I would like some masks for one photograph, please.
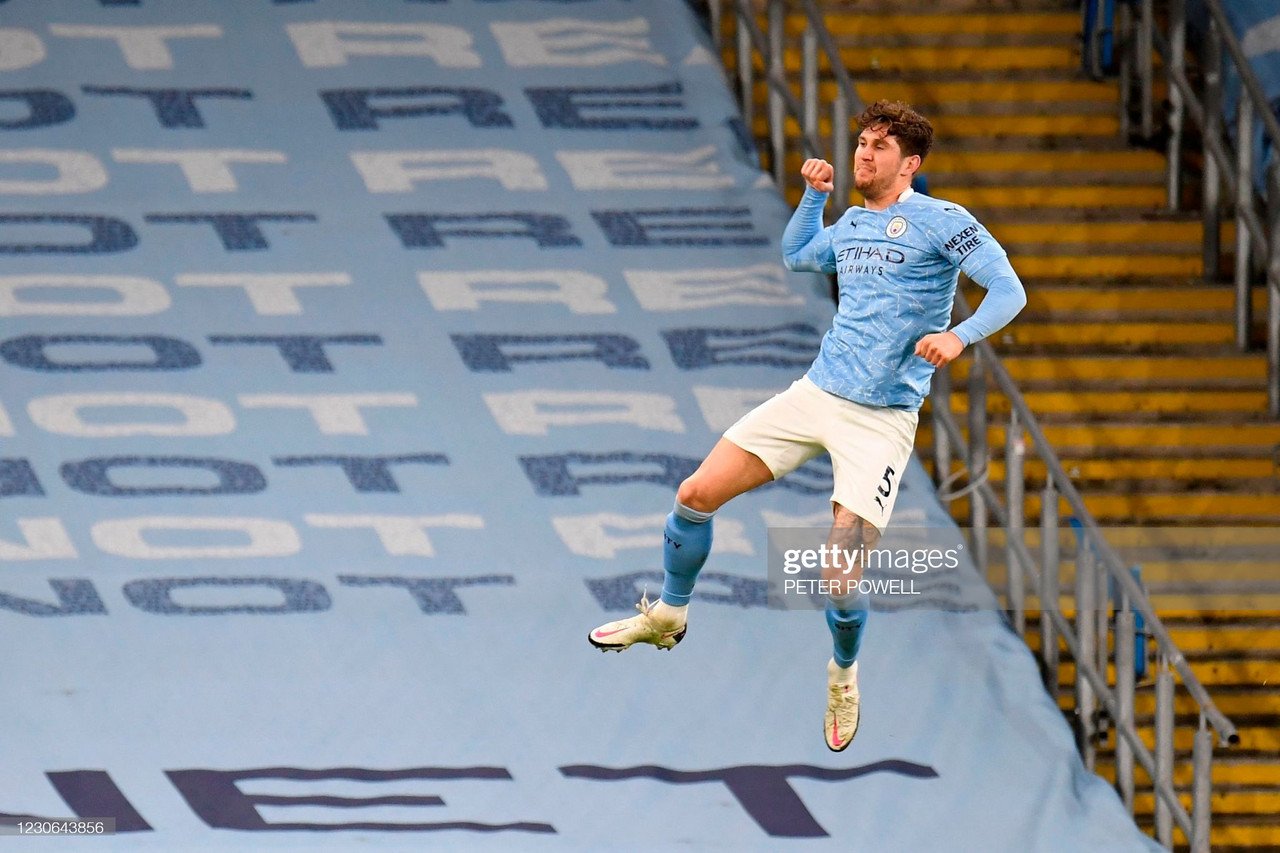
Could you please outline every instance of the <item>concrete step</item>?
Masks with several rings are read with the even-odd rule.
[[[1273,853],[1280,848],[1280,815],[1225,815],[1212,822],[1210,833],[1211,849],[1216,853]],[[1149,835],[1153,833],[1153,817],[1145,814],[1136,816],[1137,825]],[[1174,849],[1180,851],[1189,850],[1188,841],[1180,830],[1174,829]]]
[[[831,11],[824,15],[824,22],[833,36],[840,40],[896,35],[925,37],[975,35],[986,38],[1014,35],[1054,36],[1070,39],[1078,36],[1081,30],[1081,19],[1078,13],[1059,11],[1022,12],[1003,10],[997,12],[942,13],[905,13],[898,11],[887,13],[863,13],[851,11]],[[802,15],[788,15],[786,32],[791,35],[800,35],[806,24]]]
[[[976,149],[947,145],[935,148],[928,156],[921,171],[932,179],[936,177],[950,175],[980,175],[994,172],[1003,174],[1028,173],[1039,179],[1047,175],[1057,176],[1072,173],[1092,174],[1107,172],[1163,181],[1165,165],[1163,157],[1151,151],[1140,149],[1065,149],[1053,150],[988,147]],[[798,151],[790,155],[787,161],[789,171],[798,172],[804,158]],[[1199,219],[1187,214],[1184,220],[1199,224]]]
[[[1126,564],[1141,565],[1144,583],[1150,596],[1218,594],[1240,595],[1250,591],[1260,595],[1280,595],[1280,582],[1275,561],[1163,561],[1138,559],[1127,549],[1118,549]],[[992,543],[992,558],[984,575],[993,588],[1003,592],[1009,575],[1002,548]],[[1060,564],[1059,575],[1061,588],[1066,596],[1073,595],[1076,572],[1075,563],[1066,559]],[[1180,646],[1189,654],[1206,652],[1197,648]],[[1037,555],[1038,549],[1027,544],[1030,552]],[[1216,649],[1218,653],[1230,653],[1230,649]],[[1265,651],[1249,646],[1250,651]],[[1280,703],[1274,708],[1280,712]]]
[[[902,43],[901,39],[889,44],[863,45],[846,43],[839,45],[840,59],[855,80],[864,72],[947,72],[1076,69],[1080,67],[1080,47],[1069,38],[1057,37],[1049,44],[986,44],[976,43],[965,45],[928,44],[921,46]],[[801,55],[798,48],[785,48],[783,55],[784,68],[790,73],[798,73],[801,67]],[[764,69],[757,54],[753,59],[758,72]]]
[[[1061,455],[1071,458],[1090,454],[1100,450],[1139,449],[1147,455],[1167,454],[1176,455],[1184,448],[1248,448],[1260,453],[1270,454],[1280,443],[1280,423],[1272,422],[1239,423],[1234,421],[1179,423],[1146,423],[1130,421],[1110,421],[1096,424],[1084,423],[1043,424],[1045,437]],[[1006,425],[996,422],[988,432],[988,442],[991,447],[1004,446]],[[917,446],[928,447],[932,436],[932,424],[923,419],[918,430]],[[962,435],[968,432],[962,425]]]
[[[1218,419],[1232,413],[1242,419],[1265,420],[1266,393],[1264,389],[1243,390],[1079,391],[1027,390],[1022,395],[1039,420],[1060,422],[1069,417],[1074,420],[1112,418],[1130,419],[1144,417],[1169,419],[1181,416],[1192,418],[1202,414]],[[989,398],[987,409],[989,415],[1007,417],[1010,407],[1007,398],[1001,395]],[[968,413],[968,396],[962,394],[952,396],[952,412],[959,415]]]
[[[1104,278],[1119,276],[1136,277],[1154,277],[1196,275],[1203,270],[1202,256],[1197,252],[1193,253],[1190,247],[1183,247],[1184,254],[1175,254],[1166,250],[1158,253],[1140,252],[1123,253],[1119,245],[1112,247],[1113,253],[1089,252],[1087,246],[1006,246],[1017,271],[1028,276],[1088,275]],[[1020,318],[1019,323],[1026,322]]]
[[[1087,347],[1103,347],[1128,349],[1149,348],[1169,348],[1183,345],[1198,346],[1230,346],[1234,341],[1234,325],[1226,320],[1192,322],[1182,321],[1152,322],[1134,322],[1112,325],[1084,322],[1059,321],[1048,322],[1020,319],[997,334],[1002,347],[1039,347],[1068,346],[1077,351]]]
[[[1175,289],[1159,286],[1135,286],[1120,288],[1105,283],[1088,286],[1059,287],[1051,286],[1027,288],[1027,305],[1020,317],[1069,318],[1078,321],[1089,319],[1105,322],[1184,318],[1194,320],[1231,318],[1234,312],[1235,294],[1232,288],[1215,285]],[[1266,292],[1256,287],[1251,295],[1254,317],[1261,317],[1266,308]],[[1017,267],[1016,245],[1002,241],[1013,257],[1013,262]]]
[[[1239,353],[1228,351],[1209,356],[1168,355],[1138,359],[1125,355],[1095,353],[1042,355],[1003,353],[1001,357],[1005,367],[1024,392],[1034,388],[1059,389],[1066,383],[1081,389],[1104,388],[1108,389],[1222,387],[1261,388],[1266,379],[1265,357],[1257,353]],[[972,358],[961,358],[950,367],[953,382],[959,390],[965,387],[972,364]],[[1026,282],[1029,297],[1039,289],[1034,282]]]
[[[931,194],[954,201],[968,208],[982,221],[986,212],[1010,208],[1048,208],[1067,207],[1071,208],[1158,209],[1165,201],[1164,187],[1150,183],[1143,184],[1100,186],[1071,184],[1017,185],[961,187],[930,187]]]
[[[855,80],[859,96],[866,104],[881,99],[901,100],[912,104],[930,116],[955,109],[957,104],[976,108],[986,104],[1018,104],[1028,109],[1063,104],[1103,104],[1118,111],[1118,95],[1114,83],[1094,81],[1086,77],[1052,72],[1035,78],[1011,78],[1005,74],[990,79],[983,75],[973,75],[976,79],[956,80],[950,76],[931,79],[874,78]],[[820,101],[828,103],[835,99],[838,87],[832,79],[819,79]],[[758,105],[763,105],[768,86],[762,83],[755,88]]]
[[[825,0],[822,7],[826,15],[834,15],[842,12],[855,13],[867,13],[922,14],[942,11],[962,13],[989,14],[995,12],[1065,12],[1075,9],[1075,5],[1067,0]]]
[[[1187,488],[1211,488],[1217,491],[1273,491],[1280,476],[1280,469],[1273,458],[1258,456],[1254,457],[1164,458],[1121,458],[1061,460],[1067,474],[1077,488],[1083,492],[1113,490],[1130,491],[1143,485],[1164,489]],[[1023,470],[1027,490],[1043,488],[1047,480],[1045,462],[1033,458],[1025,460]],[[990,478],[995,483],[1004,484],[1007,467],[1003,459],[992,459],[989,464]]]
[[[1119,119],[1110,113],[1091,111],[1047,112],[995,115],[975,113],[943,114],[929,117],[935,131],[935,140],[941,149],[956,138],[986,139],[1040,140],[1042,145],[1061,148],[1070,146],[1073,140],[1083,137],[1095,137],[1111,141],[1119,133]],[[757,112],[751,126],[752,132],[757,139],[763,140],[769,131],[763,110]],[[785,135],[799,146],[799,125],[789,116],[784,124]],[[823,138],[830,138],[832,124],[829,115],[823,114],[818,123],[818,135]],[[851,116],[850,131],[857,130]]]
[[[1189,625],[1162,619],[1174,642],[1180,649],[1201,657],[1208,657],[1215,653],[1232,653],[1244,648],[1280,655],[1280,614],[1259,613],[1253,620],[1240,619],[1221,625]],[[1213,694],[1215,703],[1234,702],[1241,708],[1257,704],[1266,713],[1280,712],[1280,682],[1269,685],[1250,685],[1230,689],[1224,688]],[[1038,613],[1028,618],[1027,644],[1037,655],[1041,645]],[[1186,714],[1194,711],[1194,701],[1187,693],[1178,693],[1176,701],[1178,709]],[[1143,694],[1142,700],[1153,708],[1153,700],[1151,694]],[[1263,704],[1268,697],[1273,704]]]
[[[1280,813],[1280,787],[1262,786],[1245,786],[1217,787],[1212,791],[1210,809],[1216,820],[1224,819],[1228,816],[1251,815],[1268,816]],[[1134,811],[1139,814],[1152,814],[1154,807],[1154,793],[1135,793],[1134,802]],[[1179,799],[1185,809],[1191,810],[1191,792],[1189,786],[1181,786],[1179,793]]]
[[[933,122],[943,117],[1013,115],[1029,112],[1056,114],[1119,115],[1118,98],[1114,88],[1072,75],[1046,73],[1037,75],[1045,79],[984,79],[986,75],[975,75],[978,79],[957,81],[954,73],[938,79],[894,75],[860,79],[855,82],[857,93],[864,104],[880,100],[899,100],[912,104]],[[757,110],[765,110],[772,88],[763,76],[753,80],[753,101]],[[819,78],[819,103],[828,105],[835,99],[838,87],[834,80]],[[1036,102],[1035,94],[1042,90],[1045,99]],[[797,81],[792,80],[793,91],[799,92]]]
[[[1280,679],[1280,656],[1264,657],[1260,654],[1247,658],[1225,660],[1220,657],[1205,661],[1196,660],[1188,653],[1188,659],[1196,676],[1212,696],[1216,689],[1227,686],[1243,689],[1252,688],[1267,682],[1274,686]],[[1269,713],[1253,716],[1243,716],[1231,720],[1241,732],[1240,748],[1280,752],[1280,708],[1273,708]],[[1074,661],[1064,659],[1059,666],[1059,690],[1073,689],[1075,676]],[[1177,749],[1191,749],[1191,730],[1182,734],[1186,741],[1174,743]],[[1137,717],[1139,728],[1149,729],[1151,716]],[[1108,684],[1114,684],[1114,667],[1109,667]],[[1185,722],[1195,722],[1188,714]],[[1252,729],[1247,739],[1245,729]]]
[[[1234,750],[1219,750],[1214,756],[1211,777],[1216,785],[1250,786],[1255,785],[1274,785],[1280,776],[1280,756],[1258,755],[1243,755]],[[1189,786],[1194,778],[1189,754],[1176,755],[1173,769],[1174,785]],[[1115,780],[1115,757],[1109,752],[1100,755],[1095,766],[1098,774],[1109,780]],[[1138,779],[1145,782],[1145,775],[1139,768]]]

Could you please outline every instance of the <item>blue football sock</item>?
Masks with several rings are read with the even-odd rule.
[[[833,638],[833,657],[840,668],[849,668],[854,662],[858,653],[864,627],[868,614],[867,602],[864,596],[859,595],[837,601],[829,599],[826,608],[826,620]]]
[[[686,507],[677,501],[675,507],[666,520],[663,553],[665,574],[661,600],[670,606],[684,606],[688,604],[699,572],[706,560],[712,545],[712,513],[705,513]]]

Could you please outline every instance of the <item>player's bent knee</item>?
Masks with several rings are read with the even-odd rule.
[[[685,506],[700,512],[713,512],[718,509],[721,503],[707,485],[704,478],[695,475],[683,480],[677,491],[677,501]]]

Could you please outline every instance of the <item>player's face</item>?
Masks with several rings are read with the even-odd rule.
[[[874,126],[862,130],[858,137],[857,146],[854,157],[854,186],[865,197],[875,199],[882,197],[906,173],[908,157],[904,155],[896,138],[887,134],[888,127]]]

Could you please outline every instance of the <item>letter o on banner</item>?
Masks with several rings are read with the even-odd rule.
[[[60,468],[63,479],[73,489],[88,494],[118,497],[180,495],[215,495],[250,494],[264,491],[267,487],[266,479],[259,469],[250,463],[212,458],[165,456],[122,456],[93,458],[81,461],[64,463]],[[216,482],[212,484],[193,484],[186,482],[172,482],[141,486],[119,485],[112,480],[110,474],[114,468],[129,468],[153,471],[192,469],[212,475]]]
[[[204,559],[211,558],[236,559],[290,556],[301,552],[301,542],[296,530],[287,522],[267,518],[235,517],[150,516],[99,521],[91,527],[91,537],[99,548],[109,554],[138,559]],[[172,541],[178,539],[183,531],[203,540],[195,544],[159,544],[149,540],[147,533],[163,536]],[[220,542],[208,543],[211,536],[216,539],[218,534],[240,541],[228,544]]]
[[[331,608],[331,599],[326,589],[315,581],[286,578],[264,577],[193,577],[189,578],[166,578],[137,580],[126,583],[123,588],[124,596],[136,607],[147,612],[166,615],[273,614],[311,612],[321,612]],[[242,603],[191,605],[181,604],[173,599],[174,589],[201,589],[220,591],[230,588],[245,588],[266,589],[281,596],[282,600],[277,604]]]

